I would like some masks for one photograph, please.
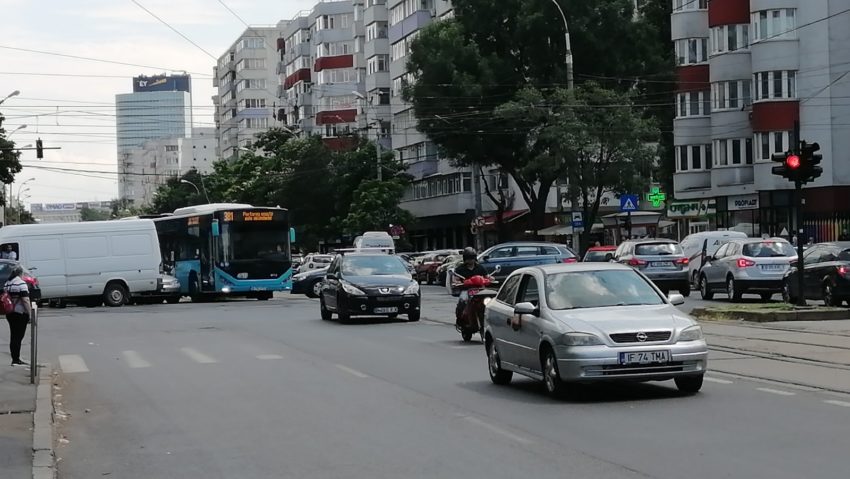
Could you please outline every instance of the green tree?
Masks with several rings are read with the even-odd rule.
[[[112,215],[108,212],[94,209],[87,207],[83,207],[80,212],[81,216],[81,221],[102,221],[109,220]]]
[[[528,131],[519,127],[513,117],[494,114],[503,104],[516,100],[525,87],[533,87],[545,92],[565,85],[565,66],[557,60],[564,57],[564,26],[551,0],[455,0],[455,19],[435,23],[425,28],[413,44],[407,67],[415,75],[415,81],[404,89],[404,97],[413,103],[419,128],[460,165],[493,165],[513,177],[532,214],[533,227],[541,226],[549,193],[557,178],[548,164],[532,160],[539,157],[536,142],[528,140]],[[645,91],[645,84],[635,81],[639,75],[672,69],[663,51],[671,48],[658,31],[659,26],[643,16],[635,17],[633,0],[559,0],[568,14],[577,80],[600,78],[612,89]]]
[[[407,180],[400,178],[394,178],[382,181],[369,180],[361,184],[354,194],[353,200],[348,214],[343,222],[346,229],[353,234],[359,234],[366,231],[386,231],[391,224],[402,225],[410,224],[413,218],[409,212],[399,207],[399,203],[407,187]]]
[[[207,181],[196,169],[191,169],[182,176],[170,178],[163,184],[159,186],[150,205],[144,208],[145,212],[154,214],[165,213],[170,213],[179,208],[195,205],[208,203],[202,189]],[[193,183],[191,184],[181,182],[184,180]],[[193,185],[198,185],[198,191]],[[211,202],[214,195],[210,195]]]
[[[620,194],[645,190],[648,185],[655,162],[657,149],[647,141],[659,136],[654,120],[642,118],[643,110],[634,105],[635,92],[623,93],[601,87],[593,82],[588,82],[571,91],[557,88],[548,95],[531,87],[519,93],[517,101],[505,104],[496,113],[515,122],[528,132],[529,146],[524,175],[537,175],[540,179],[563,177],[569,181],[569,198],[578,199],[586,224],[591,225],[596,221],[603,194],[609,192]],[[582,248],[586,247],[591,229],[586,228],[582,238]]]

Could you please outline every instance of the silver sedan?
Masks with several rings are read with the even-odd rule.
[[[561,396],[568,392],[570,383],[617,380],[648,381],[674,380],[680,391],[694,394],[701,388],[707,365],[708,349],[698,322],[674,307],[684,302],[683,296],[674,294],[668,298],[642,274],[624,265],[600,263],[580,263],[529,267],[517,270],[503,284],[497,297],[488,303],[485,314],[485,341],[491,380],[497,384],[508,384],[514,372],[543,381],[550,395]]]

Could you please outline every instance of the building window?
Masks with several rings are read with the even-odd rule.
[[[754,82],[755,88],[754,97],[754,101],[758,101],[774,99],[796,99],[796,71],[791,70],[787,71],[780,71],[758,72],[754,73]]]
[[[368,42],[373,41],[377,39],[383,39],[387,38],[387,22],[374,22],[366,27],[366,41]]]
[[[759,132],[754,134],[754,143],[757,149],[755,155],[759,161],[770,161],[773,154],[782,153],[786,152],[790,150],[793,136],[793,132],[789,131],[774,131],[772,132]]]
[[[686,92],[677,94],[677,118],[710,115],[710,91],[704,91],[702,92]]]
[[[380,72],[384,72],[388,71],[389,58],[388,55],[377,55],[372,57],[367,60],[367,74],[371,75]]]
[[[268,118],[243,118],[239,123],[240,128],[247,129],[257,129],[268,128]]]
[[[353,42],[336,42],[332,43],[322,43],[317,46],[317,58],[331,56],[348,55],[353,53],[354,47]]]
[[[753,160],[753,151],[752,153],[753,144],[752,139],[743,138],[739,139],[728,139],[714,140],[714,167],[733,166],[738,166],[744,164],[752,164]]]
[[[716,111],[742,109],[752,102],[751,93],[751,84],[750,80],[739,80],[735,81],[728,81],[712,83],[712,110]]]
[[[676,164],[677,172],[698,171],[703,171],[711,168],[711,145],[707,144],[699,145],[680,145],[675,147]]]
[[[254,108],[265,108],[266,106],[265,99],[253,99],[249,98],[245,99],[239,101],[238,106],[238,110],[241,111],[245,109]]]
[[[689,10],[704,10],[708,8],[708,4],[709,0],[673,0],[673,11],[677,12]]]
[[[708,60],[708,38],[689,38],[685,39],[676,40],[674,46],[676,57],[676,64],[680,66],[685,65],[690,65],[703,63]]]
[[[749,48],[749,24],[740,24],[736,25],[724,25],[711,28],[711,53],[714,54],[724,53]]]
[[[236,53],[238,53],[244,49],[260,49],[265,48],[265,43],[263,37],[247,37],[238,42],[236,48]]]
[[[433,9],[433,0],[403,0],[403,1],[391,9],[389,13],[389,24],[394,25],[401,22],[406,18],[415,13],[416,11],[423,10],[429,11]]]
[[[796,13],[795,9],[777,9],[775,10],[765,10],[752,13],[752,19],[751,23],[753,32],[753,42],[774,39],[788,40],[797,38],[796,31]]]
[[[243,79],[238,82],[236,91],[240,92],[246,89],[266,89],[266,79]]]
[[[318,73],[318,83],[321,84],[346,83],[354,83],[358,80],[356,71],[352,69],[327,69],[329,70],[324,70]]]
[[[265,58],[246,58],[238,61],[236,65],[236,70],[237,72],[248,69],[265,69],[266,67]]]

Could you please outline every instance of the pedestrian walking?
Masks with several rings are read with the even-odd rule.
[[[4,286],[4,291],[9,297],[13,306],[11,312],[6,312],[6,318],[9,325],[10,333],[10,351],[12,359],[12,366],[27,365],[20,357],[21,346],[32,312],[29,294],[29,290],[27,284],[21,277],[23,270],[20,265],[15,265],[12,269],[11,274]]]

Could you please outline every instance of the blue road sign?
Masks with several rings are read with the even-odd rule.
[[[622,212],[637,211],[639,206],[639,199],[637,195],[623,195],[619,197],[620,201],[620,211]]]
[[[583,228],[583,221],[582,212],[572,212],[571,217],[571,224],[574,229]]]

